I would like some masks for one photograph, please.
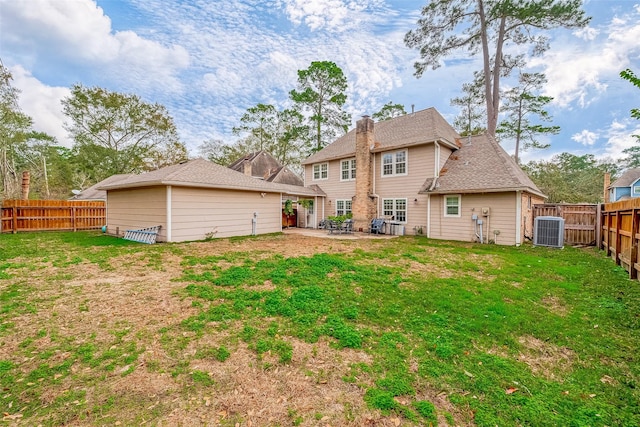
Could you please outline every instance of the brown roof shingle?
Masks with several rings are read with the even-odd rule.
[[[540,196],[546,197],[526,174],[495,140],[486,134],[461,139],[461,148],[452,153],[442,169],[432,190],[433,178],[427,179],[419,193],[441,194],[462,193],[478,193],[508,191],[524,190]]]
[[[640,168],[634,168],[626,171],[615,181],[611,184],[609,188],[618,187],[628,187],[632,185],[636,180],[640,179]]]
[[[290,194],[313,196],[320,195],[313,188],[291,185],[279,184],[253,178],[223,166],[201,159],[197,159],[170,166],[138,175],[134,175],[111,184],[104,185],[100,189],[107,190],[135,188],[159,185],[167,185],[253,191],[276,192]]]
[[[371,152],[378,152],[398,148],[429,143],[436,141],[443,143],[453,148],[457,148],[456,141],[459,135],[438,112],[434,107],[423,110],[375,123],[374,128],[374,135],[375,147]],[[348,157],[355,155],[355,139],[356,131],[353,129],[346,134],[302,162],[303,165],[316,163]]]

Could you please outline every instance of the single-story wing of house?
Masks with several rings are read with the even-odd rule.
[[[167,242],[200,240],[210,237],[227,237],[278,232],[282,230],[282,219],[283,201],[305,199],[314,201],[317,207],[324,195],[318,187],[307,187],[283,184],[260,180],[223,166],[201,159],[197,159],[122,179],[99,188],[107,193],[107,233],[122,236],[126,230],[161,226],[157,240]],[[317,223],[315,213],[310,222]]]

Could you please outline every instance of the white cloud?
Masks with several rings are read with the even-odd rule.
[[[113,31],[110,19],[93,0],[36,0],[22,1],[2,0],[2,14],[0,14],[0,24],[3,28],[4,43],[10,45],[15,49],[25,49],[35,55],[60,55],[82,67],[90,65],[101,68],[102,73],[112,73],[115,77],[138,84],[162,84],[168,90],[179,90],[180,86],[175,74],[189,64],[189,55],[183,47],[173,45],[168,47],[139,36],[133,31]]]
[[[598,139],[598,135],[595,133],[585,129],[578,133],[575,134],[570,138],[574,141],[586,146],[593,146]]]
[[[63,127],[66,118],[62,112],[61,107],[61,100],[71,94],[69,88],[47,86],[34,77],[26,70],[20,66],[15,66],[10,69],[13,76],[13,83],[17,89],[21,90],[19,101],[20,106],[24,113],[33,118],[34,122],[34,129],[38,131],[44,132],[56,138],[60,144],[69,147],[71,146],[71,141]]]
[[[599,30],[589,26],[582,28],[574,31],[573,34],[577,37],[587,41],[595,40],[595,38],[599,35],[600,31]]]
[[[618,160],[625,157],[622,151],[638,144],[638,140],[632,135],[640,135],[640,122],[632,119],[626,119],[622,121],[613,121],[606,131],[607,142],[605,146],[605,151],[606,155]]]
[[[549,81],[546,87],[546,93],[554,98],[554,103],[561,107],[568,107],[574,102],[584,108],[608,90],[607,80],[618,80],[618,73],[630,64],[640,53],[640,46],[637,42],[640,38],[640,21],[638,12],[624,16],[614,17],[606,27],[597,30],[591,28],[573,33],[589,42],[576,44],[568,41],[562,45],[554,45],[554,49],[549,51],[542,57],[532,59],[529,65],[542,67]],[[598,34],[606,35],[606,38],[599,38]]]
[[[285,0],[285,11],[289,18],[294,24],[299,25],[303,23],[313,31],[323,29],[329,31],[334,31],[338,32],[349,31],[361,25],[363,21],[371,21],[376,15],[366,12],[373,8],[379,7],[384,3],[375,0]]]

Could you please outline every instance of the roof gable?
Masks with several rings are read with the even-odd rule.
[[[429,178],[424,184],[420,192],[436,194],[453,193],[472,193],[507,191],[525,190],[541,196],[546,197],[526,174],[495,140],[495,139],[486,134],[463,139],[460,149],[452,153],[441,170],[434,186],[433,178]]]
[[[610,188],[617,187],[628,187],[632,186],[632,184],[640,179],[640,168],[632,168],[634,169],[629,169],[623,173],[620,177],[610,185]]]
[[[430,143],[437,141],[453,148],[457,148],[456,140],[460,136],[434,108],[430,108],[416,112],[403,115],[392,119],[376,122],[374,128],[374,138],[375,144],[371,151],[377,152]],[[355,156],[356,129],[352,129],[346,134],[302,162],[303,165]]]

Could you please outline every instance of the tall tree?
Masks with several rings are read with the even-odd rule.
[[[591,153],[580,156],[569,153],[562,153],[555,156],[549,161],[532,161],[522,167],[540,189],[549,197],[548,202],[553,203],[565,202],[570,203],[601,203],[603,199],[603,182],[605,173],[610,173],[614,179],[620,171],[619,165],[611,161],[598,161]]]
[[[18,104],[20,91],[11,85],[12,76],[9,70],[0,62],[0,191],[0,198],[14,198],[20,195],[21,172],[30,167],[29,160],[30,145],[41,143],[48,143],[53,142],[53,138],[48,135],[34,130],[32,118],[22,112]]]
[[[377,121],[382,121],[394,118],[399,117],[406,114],[405,110],[404,105],[400,104],[395,104],[390,101],[383,106],[380,110],[372,115],[372,118]]]
[[[97,182],[114,174],[133,173],[146,170],[156,162],[152,160],[165,150],[175,150],[176,144],[180,144],[174,122],[163,105],[144,102],[137,95],[123,94],[96,87],[88,88],[76,83],[71,90],[71,95],[62,101],[64,114],[71,120],[65,126],[75,141],[74,149],[83,161],[82,166],[92,181]]]
[[[302,159],[306,158],[310,153],[311,142],[309,136],[309,127],[305,122],[305,118],[299,112],[290,109],[278,110],[273,105],[257,104],[256,106],[249,108],[240,120],[242,125],[233,128],[234,134],[244,137],[234,145],[237,145],[233,151],[246,150],[243,154],[263,150],[269,153],[283,165],[298,167]],[[230,149],[226,150],[231,153]]]
[[[622,151],[626,156],[623,160],[624,166],[627,168],[635,168],[640,167],[640,145],[637,145],[627,148]],[[640,89],[640,77],[637,77],[633,71],[628,69],[621,71],[620,76],[631,83],[635,86]],[[640,120],[640,108],[633,108],[631,111],[631,117],[635,118]],[[640,144],[640,135],[633,135],[636,139],[637,144]]]
[[[462,136],[467,136],[483,132],[486,128],[483,125],[482,119],[486,116],[486,111],[484,97],[482,75],[476,72],[472,83],[464,83],[462,87],[463,96],[453,98],[450,102],[452,106],[460,107],[461,111],[459,115],[454,118],[453,126]]]
[[[577,28],[587,25],[589,20],[582,8],[582,0],[432,0],[422,10],[422,16],[418,21],[418,28],[407,33],[404,40],[408,47],[419,49],[421,60],[415,63],[415,75],[419,78],[428,67],[435,69],[441,66],[444,59],[459,51],[464,51],[473,56],[481,54],[483,62],[484,90],[487,118],[487,130],[490,135],[495,136],[500,108],[500,79],[508,74],[515,65],[522,64],[522,56],[511,56],[504,52],[508,45],[532,45],[531,54],[540,54],[549,48],[548,38],[541,31],[560,27]]]
[[[501,140],[506,139],[515,139],[515,145],[514,160],[519,164],[520,152],[532,149],[546,149],[550,145],[541,143],[537,138],[539,135],[556,134],[560,131],[560,126],[547,126],[530,122],[536,117],[542,122],[551,122],[552,116],[545,110],[545,106],[552,101],[552,97],[536,94],[547,81],[545,75],[541,73],[519,73],[519,85],[508,90],[504,94],[505,99],[501,111],[506,113],[506,117],[500,124],[496,131]]]
[[[347,88],[347,80],[342,71],[335,63],[327,61],[320,62],[312,62],[308,69],[298,71],[298,89],[290,91],[290,97],[296,105],[299,110],[305,110],[310,112],[311,134],[315,144],[314,151],[318,151],[334,139],[338,134],[346,132],[350,123],[350,116],[342,110],[347,98],[345,92]]]

